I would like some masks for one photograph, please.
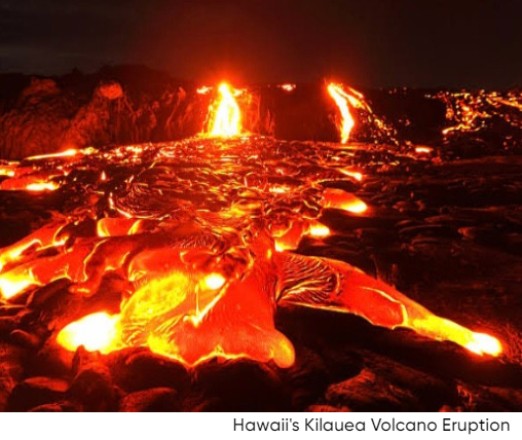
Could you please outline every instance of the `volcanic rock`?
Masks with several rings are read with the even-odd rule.
[[[107,358],[107,364],[110,369],[116,384],[127,391],[137,391],[151,388],[164,387],[172,388],[178,391],[184,390],[190,383],[190,378],[187,369],[179,363],[155,355],[147,349],[137,348],[125,349],[115,353],[111,353]]]
[[[16,103],[16,107],[0,116],[0,125],[3,135],[1,148],[3,157],[20,157],[28,155],[44,153],[48,145],[60,145],[63,141],[65,132],[69,123],[68,119],[75,106],[71,101],[62,97],[61,92],[56,82],[50,79],[42,79],[34,78],[31,82],[21,93]]]
[[[328,405],[312,405],[307,408],[306,409],[307,412],[348,412],[350,411],[348,407],[339,407]]]
[[[485,412],[512,411],[518,411],[522,404],[522,389],[511,389],[496,387],[489,387],[459,383],[457,388],[460,400],[460,406],[463,411],[481,411]]]
[[[127,412],[146,412],[179,411],[181,408],[181,403],[177,392],[173,389],[165,387],[160,387],[131,393],[122,398],[120,402],[119,410]]]
[[[4,411],[6,407],[8,399],[14,387],[21,379],[24,373],[23,365],[25,356],[25,351],[17,347],[3,343],[0,343],[0,411]]]
[[[93,364],[102,362],[102,355],[98,352],[90,352],[86,350],[83,346],[79,346],[74,355],[72,361],[72,372],[75,376],[79,374],[83,369],[90,366],[90,364]]]
[[[370,370],[364,369],[360,374],[355,377],[339,383],[331,385],[326,392],[326,401],[330,404],[348,407],[357,411],[410,411],[418,408],[418,401],[414,394],[409,390],[392,383],[382,377],[378,376]]]
[[[292,409],[291,398],[284,383],[276,370],[269,366],[245,360],[235,360],[226,362],[212,362],[199,366],[196,372],[196,379],[191,391],[191,395],[186,404],[188,410],[217,411],[288,411]]]
[[[73,354],[66,351],[59,347],[51,337],[44,344],[32,357],[30,364],[30,370],[33,374],[44,375],[48,375],[57,377],[61,376],[64,377],[70,375],[72,363]]]
[[[13,316],[17,314],[21,311],[25,309],[25,305],[14,305],[6,304],[8,305],[4,305],[0,306],[0,316]]]
[[[81,406],[72,402],[66,401],[59,401],[61,402],[52,403],[41,405],[35,407],[30,410],[32,412],[74,412],[81,411]]]
[[[10,333],[10,338],[12,342],[25,348],[29,348],[34,349],[40,346],[42,340],[38,336],[23,330],[17,329]]]
[[[296,354],[296,363],[289,369],[281,372],[281,376],[284,383],[291,393],[291,404],[292,408],[302,410],[315,401],[322,394],[329,383],[330,377],[328,369],[321,357],[311,350],[304,347]]]
[[[19,383],[13,390],[8,400],[7,407],[7,411],[26,411],[37,406],[57,401],[64,397],[69,386],[67,382],[61,379],[49,377],[31,377]]]
[[[7,335],[11,332],[16,329],[19,324],[19,319],[15,316],[1,316],[0,319],[0,338],[2,334],[3,335]]]
[[[113,384],[109,369],[104,365],[100,363],[93,363],[84,366],[74,379],[69,390],[68,395],[71,400],[81,402],[85,411],[112,411],[117,409],[118,395],[117,390]]]

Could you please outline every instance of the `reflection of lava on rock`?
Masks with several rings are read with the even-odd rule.
[[[433,148],[426,146],[404,147],[348,143],[356,110],[370,118],[373,112],[358,92],[332,83],[328,90],[339,110],[341,143],[283,141],[244,133],[236,97],[242,93],[223,83],[217,91],[219,101],[211,105],[207,134],[175,142],[73,150],[60,154],[41,155],[1,165],[0,194],[12,209],[2,213],[17,219],[25,202],[37,220],[20,240],[4,239],[6,246],[0,250],[0,292],[3,301],[1,326],[14,338],[58,353],[59,360],[76,351],[76,360],[102,352],[109,365],[129,350],[146,350],[186,367],[211,368],[214,357],[242,365],[239,358],[301,371],[306,343],[299,325],[314,327],[330,317],[353,331],[367,331],[363,324],[337,321],[336,312],[354,314],[379,327],[409,329],[426,338],[418,340],[410,333],[394,332],[399,342],[385,344],[384,353],[396,344],[421,344],[412,350],[422,354],[423,346],[449,340],[471,352],[469,362],[464,351],[439,343],[440,358],[450,357],[467,368],[475,363],[490,363],[507,348],[506,356],[517,357],[511,334],[499,326],[497,320],[471,307],[477,318],[466,311],[466,304],[451,300],[456,309],[418,292],[411,300],[390,285],[347,263],[381,274],[383,264],[379,246],[403,260],[405,252],[424,269],[428,278],[440,243],[462,236],[464,246],[483,232],[470,220],[475,215],[496,218],[494,209],[455,204],[454,208],[444,207],[457,195],[445,196],[439,192],[456,184],[459,168],[473,168],[473,163],[455,163],[441,166]],[[329,335],[323,343],[324,363],[339,337]],[[343,390],[330,388],[325,401],[331,406]],[[15,392],[9,403],[14,408],[22,407]],[[458,398],[442,398],[439,404],[453,405]],[[353,247],[351,240],[369,252],[366,257]],[[369,370],[380,355],[372,354],[366,366]],[[292,94],[296,86],[281,85],[283,92]],[[391,264],[384,278],[395,281]],[[463,252],[452,243],[449,254]],[[433,314],[416,300],[437,311]],[[499,334],[505,347],[491,334]],[[449,258],[442,249],[438,258]],[[372,122],[385,129],[383,121]],[[369,376],[379,373],[362,370]]]

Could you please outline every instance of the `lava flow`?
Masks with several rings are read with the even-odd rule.
[[[68,324],[57,328],[56,342],[69,351],[83,345],[86,349],[106,353],[126,347],[146,346],[152,351],[191,366],[213,357],[235,358],[245,357],[261,362],[273,361],[282,368],[294,364],[294,349],[290,340],[275,327],[275,308],[293,305],[356,314],[377,325],[389,328],[406,327],[432,339],[452,341],[477,354],[499,355],[503,348],[495,337],[474,331],[436,315],[383,282],[340,260],[295,254],[305,239],[321,242],[335,236],[337,231],[321,222],[327,210],[335,210],[344,216],[367,216],[374,209],[356,195],[334,186],[350,185],[356,188],[364,178],[363,172],[356,170],[352,152],[335,144],[285,142],[255,136],[241,137],[241,115],[232,88],[223,83],[219,88],[220,97],[210,110],[208,136],[166,144],[120,147],[81,154],[68,154],[36,158],[25,175],[28,179],[54,167],[63,181],[57,191],[72,202],[50,223],[0,252],[0,293],[4,301],[16,301],[56,281],[68,279],[70,292],[81,300],[96,297],[105,307],[67,318]],[[342,142],[346,142],[354,123],[348,104],[356,108],[366,105],[352,89],[349,94],[337,85],[328,87],[343,113]],[[104,281],[108,275],[119,278],[119,313],[114,313]],[[16,176],[17,166],[8,171]],[[81,180],[74,171],[81,170]]]
[[[351,133],[355,125],[355,120],[350,109],[364,109],[370,112],[370,109],[364,101],[364,96],[350,87],[346,92],[341,84],[330,83],[327,88],[328,92],[337,106],[341,115],[340,131],[341,143],[344,144],[349,140]]]
[[[505,92],[479,90],[474,92],[465,91],[455,92],[444,91],[433,95],[426,95],[430,98],[440,100],[446,107],[446,120],[449,125],[441,131],[446,141],[453,136],[465,135],[478,132],[487,128],[489,124],[498,124],[499,120],[507,127],[518,130],[522,127],[522,98],[521,94],[513,91]],[[504,142],[507,142],[512,135],[508,133]]]

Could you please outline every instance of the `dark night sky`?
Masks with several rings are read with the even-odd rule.
[[[107,64],[134,63],[165,70],[180,78],[211,82],[226,76],[233,80],[250,82],[305,81],[327,76],[339,78],[354,84],[370,86],[406,85],[411,86],[434,86],[505,87],[522,84],[522,0],[475,1],[461,0],[315,0],[258,0],[0,0],[0,71],[50,74],[65,73],[75,67],[88,72]]]

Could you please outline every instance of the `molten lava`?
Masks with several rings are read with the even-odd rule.
[[[494,126],[501,120],[506,127],[510,126],[519,130],[522,128],[522,96],[515,91],[503,92],[478,90],[473,92],[466,91],[454,92],[442,91],[434,95],[426,95],[430,98],[440,100],[446,107],[446,119],[449,125],[441,131],[446,140],[453,136],[478,132],[486,128],[490,123]]]
[[[45,192],[54,191],[59,189],[60,185],[55,182],[51,181],[47,181],[37,176],[26,176],[22,177],[12,177],[0,183],[0,190],[22,191],[41,192]]]
[[[68,238],[68,234],[64,231],[66,224],[60,221],[50,224],[34,232],[18,242],[10,246],[3,248],[0,252],[0,274],[2,274],[3,269],[8,266],[18,263],[19,264],[30,259],[34,253],[44,251],[53,248],[58,249],[65,244]],[[2,275],[0,275],[0,284],[2,281]]]
[[[209,118],[207,134],[212,137],[216,137],[227,138],[240,135],[242,131],[241,112],[235,97],[239,95],[240,91],[234,89],[226,83],[221,83],[218,88],[219,95],[209,108]]]
[[[350,155],[340,155],[338,145],[299,144],[252,136],[222,140],[200,138],[155,146],[129,146],[85,154],[69,154],[36,159],[33,170],[24,170],[24,177],[37,179],[43,169],[55,167],[62,178],[60,192],[75,196],[76,206],[19,242],[0,250],[0,295],[4,301],[12,301],[62,278],[70,282],[70,294],[82,298],[96,297],[104,307],[94,314],[87,308],[84,317],[65,326],[57,335],[57,342],[68,351],[80,347],[105,353],[127,347],[148,347],[151,351],[191,366],[213,357],[235,358],[244,357],[261,362],[272,361],[283,368],[292,365],[295,355],[292,343],[275,327],[275,309],[290,305],[356,314],[377,325],[389,328],[406,327],[433,339],[452,341],[475,353],[497,356],[503,349],[495,337],[476,332],[432,313],[388,285],[373,278],[345,262],[293,253],[304,240],[322,243],[339,232],[321,222],[327,210],[336,209],[341,216],[371,215],[368,205],[356,195],[337,188],[325,187],[323,182],[334,180],[356,186],[363,176]],[[212,108],[209,134],[224,136],[241,133],[239,109],[230,86],[222,85],[220,103]],[[109,315],[103,301],[108,289],[103,282],[109,274],[123,283],[120,293],[119,314]],[[91,178],[82,188],[81,197],[77,197],[78,176],[66,171],[75,167]],[[27,197],[43,198],[52,196],[23,194]],[[16,177],[18,167],[10,168]]]
[[[340,169],[339,171],[343,174],[356,180],[360,182],[363,180],[364,176],[361,172],[350,169],[344,168],[346,169]]]
[[[329,228],[325,225],[318,222],[312,222],[309,226],[308,233],[311,237],[318,238],[325,238],[329,236],[330,236],[331,232],[330,228]]]
[[[77,347],[82,346],[89,351],[99,351],[102,353],[108,353],[117,348],[118,330],[119,315],[110,315],[104,312],[98,312],[84,317],[77,321],[70,323],[59,332],[57,336],[57,341],[60,345],[68,350],[75,351]]]
[[[368,205],[363,201],[354,195],[340,189],[328,188],[323,191],[323,207],[328,208],[344,210],[356,214],[364,214],[368,209]]]
[[[296,88],[297,87],[296,84],[289,83],[285,83],[277,86],[280,89],[284,91],[289,93],[294,91]]]
[[[370,107],[365,102],[362,94],[351,88],[347,88],[347,92],[341,84],[330,83],[327,88],[328,92],[334,101],[338,108],[341,116],[341,120],[339,128],[341,139],[341,143],[344,144],[348,142],[351,133],[355,125],[355,120],[350,109],[363,109],[371,113]]]
[[[15,170],[13,166],[9,165],[0,165],[0,176],[14,177],[15,175]]]
[[[37,183],[33,183],[29,184],[24,188],[28,191],[40,192],[41,191],[54,191],[59,188],[59,185],[53,182],[39,182]]]

